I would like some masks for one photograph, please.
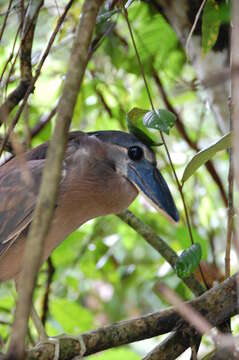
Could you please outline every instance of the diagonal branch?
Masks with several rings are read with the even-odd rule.
[[[13,0],[10,0],[8,6],[4,19],[0,32],[0,43],[2,38],[2,37],[4,33],[6,26],[8,17],[10,13],[11,8]]]
[[[51,36],[46,48],[44,52],[37,68],[35,76],[33,78],[28,86],[21,105],[18,110],[14,118],[9,126],[6,134],[0,146],[0,154],[1,154],[10,135],[14,129],[22,113],[27,102],[29,96],[33,90],[36,82],[39,76],[40,76],[41,70],[47,57],[54,42],[55,38],[58,33],[61,26],[74,0],[69,0],[68,4],[65,7],[65,9],[62,14],[58,19],[56,26]],[[2,121],[0,117],[0,125]],[[0,115],[1,113],[1,106],[0,108]],[[3,118],[4,116],[4,110],[3,112]]]
[[[20,55],[20,59],[21,77],[20,82],[16,89],[11,93],[9,95],[5,101],[0,107],[1,118],[0,121],[0,125],[4,123],[7,119],[9,114],[14,108],[24,97],[27,91],[32,78],[32,74],[31,57],[33,40],[34,36],[35,28],[40,10],[44,2],[43,0],[39,0],[37,1],[31,1],[28,8],[27,13],[25,17],[23,25],[23,29],[21,37]]]
[[[65,81],[62,95],[57,112],[56,124],[52,138],[50,142],[40,190],[32,224],[30,228],[24,254],[23,269],[20,276],[19,291],[19,298],[17,303],[15,319],[8,354],[8,359],[24,359],[24,343],[32,301],[32,297],[37,275],[41,262],[43,251],[44,241],[52,219],[59,181],[60,181],[62,161],[67,140],[68,130],[69,129],[74,108],[89,58],[89,48],[98,12],[103,0],[86,0],[81,11],[81,15],[68,66],[68,70]],[[72,5],[72,0],[68,4],[68,8]]]
[[[178,333],[182,335],[185,342],[182,347],[179,343],[177,348],[173,347],[169,348],[168,344],[164,343],[164,353],[160,352],[161,357],[147,359],[165,359],[169,360],[175,358],[175,353],[171,354],[174,349],[178,355],[182,352],[185,345],[190,346],[193,339],[192,334],[197,334],[184,319],[183,320],[174,308],[170,308],[163,311],[149,314],[135,319],[123,321],[88,332],[81,335],[86,347],[86,351],[85,355],[93,354],[103,350],[164,334],[171,331],[178,329]],[[238,312],[237,295],[237,283],[236,278],[239,274],[236,274],[225,281],[197,298],[187,303],[199,311],[214,327],[229,317],[233,316]],[[62,338],[60,341],[60,355],[59,360],[70,360],[79,355],[80,349],[80,344],[77,339],[67,338]],[[54,345],[50,343],[41,343],[27,353],[26,360],[35,360],[39,359],[52,360],[54,352]],[[172,340],[171,345],[176,345]]]
[[[159,252],[170,265],[174,268],[178,257],[174,250],[158,235],[146,224],[144,223],[128,210],[118,215],[121,220],[122,220],[130,226],[139,234],[154,248]],[[202,286],[193,275],[192,275],[182,280],[195,295],[200,295],[203,293],[204,289]]]

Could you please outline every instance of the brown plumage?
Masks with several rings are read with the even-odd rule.
[[[45,242],[42,262],[46,260],[56,246],[60,243],[73,231],[86,221],[99,216],[114,213],[118,213],[127,208],[137,195],[139,188],[159,207],[165,211],[177,221],[178,214],[167,186],[161,175],[156,168],[155,156],[151,149],[133,135],[125,133],[105,131],[85,134],[81,132],[70,133],[63,164],[61,180],[53,220]],[[13,278],[17,278],[21,270],[25,242],[35,207],[46,156],[47,144],[43,144],[21,156],[14,158],[0,168],[0,282]],[[149,180],[152,175],[153,179],[152,189]],[[154,190],[155,185],[158,189]]]

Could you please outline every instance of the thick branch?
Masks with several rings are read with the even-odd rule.
[[[187,347],[191,345],[191,341],[192,337],[189,333],[189,325],[180,317],[175,309],[171,308],[160,312],[157,312],[134,319],[121,322],[86,333],[81,335],[86,347],[86,351],[85,355],[89,355],[107,349],[160,335],[174,330],[178,328],[184,339]],[[206,292],[198,298],[188,302],[192,306],[198,311],[214,326],[219,324],[228,318],[235,315],[238,311],[236,283],[236,274],[219,285]],[[68,360],[72,359],[79,354],[80,348],[80,344],[76,339],[66,338],[60,340],[61,351],[59,360]],[[50,343],[42,343],[27,353],[26,360],[40,359],[43,360],[52,360],[54,352],[54,345]],[[162,354],[162,359],[173,359],[173,357],[166,357],[166,353]],[[181,353],[183,347],[178,345],[177,353]],[[167,345],[165,349],[172,352]]]

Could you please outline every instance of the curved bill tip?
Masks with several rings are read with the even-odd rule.
[[[161,174],[157,168],[155,168],[154,171],[154,178],[151,182],[155,184],[153,185],[158,187],[155,190],[155,195],[154,199],[151,199],[155,204],[157,206],[164,212],[172,219],[176,222],[180,221],[179,220],[179,214],[168,186],[166,182]]]
[[[140,189],[143,193],[158,210],[163,211],[172,221],[179,222],[179,214],[174,202],[173,198],[167,184],[160,172],[153,164],[146,160],[141,162],[134,166],[130,166],[128,169],[128,176],[130,181],[134,183],[136,187]]]

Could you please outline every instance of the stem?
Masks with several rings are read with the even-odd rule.
[[[229,149],[229,162],[228,183],[228,213],[227,234],[226,252],[225,257],[225,273],[226,277],[230,277],[230,255],[232,238],[233,230],[233,218],[234,214],[233,195],[233,182],[234,178],[233,163],[233,153],[232,149]]]
[[[226,278],[231,276],[230,275],[230,256],[232,239],[234,224],[233,225],[234,207],[233,191],[234,185],[234,180],[233,159],[233,149],[229,148],[229,161],[228,182],[228,209],[227,230],[227,240],[226,244],[225,261],[225,272]],[[229,109],[229,130],[232,131],[233,129],[232,118],[231,113],[231,109]]]
[[[176,173],[167,145],[163,134],[161,130],[160,131],[160,135],[166,151],[170,165],[172,169],[177,185],[179,191],[182,199],[185,215],[188,230],[191,243],[192,244],[194,244],[194,241],[192,231],[189,214],[187,208],[185,198],[182,189],[182,185],[181,185]],[[128,14],[127,10],[123,4],[122,3],[122,7],[124,15],[129,31],[137,59],[141,74],[143,78],[148,97],[151,105],[152,110],[155,111],[155,109],[148,84],[146,78],[144,71],[144,69],[139,55],[135,41],[130,23],[128,18]],[[207,288],[208,288],[208,286],[204,276],[201,268],[199,264],[199,269],[203,280]]]

